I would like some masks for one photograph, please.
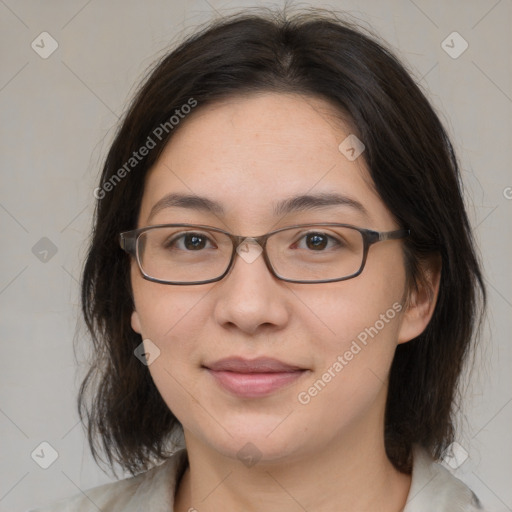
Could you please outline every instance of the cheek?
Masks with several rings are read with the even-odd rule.
[[[178,346],[184,341],[193,339],[195,333],[204,322],[204,312],[202,308],[201,300],[207,293],[208,289],[199,290],[192,287],[180,287],[164,285],[145,280],[140,275],[137,269],[132,268],[131,276],[135,307],[135,311],[142,337],[151,339],[154,343],[167,349],[171,346]]]
[[[402,306],[398,300],[393,302],[391,297],[386,296],[379,301],[374,299],[359,303],[355,300],[343,300],[333,301],[323,311],[322,321],[329,326],[329,336],[317,339],[315,352],[322,355],[318,359],[317,371],[321,373],[326,372],[343,375],[349,380],[344,384],[350,387],[361,385],[361,380],[366,378],[368,373],[372,373],[381,378],[385,379],[393,358],[398,339]],[[325,379],[329,380],[329,375],[325,374]]]
[[[389,294],[374,295],[366,300],[359,300],[360,295],[354,290],[353,294],[346,295],[340,292],[336,299],[324,300],[322,321],[329,325],[331,332],[328,337],[312,339],[310,351],[316,354],[316,364],[314,373],[301,389],[297,397],[298,406],[307,416],[311,428],[322,428],[326,425],[337,425],[340,430],[352,424],[356,424],[380,399],[384,403],[387,390],[387,377],[394,355],[399,331],[401,306],[398,301],[393,302]]]
[[[328,285],[311,295],[306,295],[306,290],[300,294],[301,301],[310,306],[307,315],[310,331],[314,333],[314,325],[318,330],[319,336],[313,339],[318,354],[323,354],[318,359],[318,369],[325,371],[339,361],[338,356],[342,356],[343,374],[349,374],[353,382],[359,382],[361,374],[375,373],[380,378],[385,378],[391,364],[397,344],[402,314],[402,299],[405,283],[405,272],[403,267],[390,265],[384,272],[380,265],[367,265],[363,273],[354,279]]]
[[[194,422],[188,426],[191,402],[201,397],[200,390],[196,389],[196,371],[200,371],[201,355],[198,340],[208,341],[204,336],[205,315],[204,304],[201,300],[206,293],[206,289],[200,293],[192,288],[176,289],[134,277],[133,284],[136,311],[141,328],[142,339],[148,339],[158,347],[160,354],[148,367],[151,376],[165,403],[185,427],[194,430]]]
[[[334,344],[338,348],[358,337],[364,342],[365,332],[377,330],[381,334],[385,334],[387,338],[393,339],[398,332],[400,313],[402,308],[401,303],[404,287],[404,277],[402,273],[391,274],[388,279],[375,280],[369,272],[347,281],[323,285],[324,289],[297,289],[293,292],[299,297],[299,301],[302,321],[307,322],[309,331],[318,333],[317,339],[326,341],[328,346]]]

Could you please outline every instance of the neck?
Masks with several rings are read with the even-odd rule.
[[[189,464],[179,484],[175,499],[174,512],[184,512],[192,510],[203,512],[221,512],[241,510],[252,512],[264,510],[268,512],[296,512],[301,509],[310,512],[343,512],[364,511],[399,512],[403,510],[409,492],[411,477],[397,471],[386,456],[382,432],[377,429],[363,428],[359,425],[352,433],[344,432],[325,445],[323,450],[314,449],[314,453],[304,453],[285,460],[268,462],[262,459],[248,468],[237,459],[224,456],[185,431]]]

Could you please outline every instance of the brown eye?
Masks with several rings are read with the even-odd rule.
[[[194,234],[188,234],[184,236],[184,244],[187,249],[192,250],[200,249],[204,248],[204,247],[206,243],[206,238],[200,235]]]
[[[329,237],[321,233],[313,233],[306,235],[306,244],[309,249],[323,249],[327,246]]]
[[[344,244],[341,240],[323,232],[311,232],[302,234],[298,241],[294,243],[294,248],[310,250],[308,252],[324,252],[330,249],[338,249],[343,248]]]
[[[201,233],[188,232],[186,233],[182,233],[174,236],[164,244],[167,249],[174,249],[193,252],[198,252],[207,247],[207,243],[208,244],[212,245],[209,237]]]

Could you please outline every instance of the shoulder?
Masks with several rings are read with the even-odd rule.
[[[429,512],[433,510],[437,512],[484,512],[479,500],[470,488],[439,463],[435,462],[423,447],[415,446],[413,452],[413,468],[411,486],[405,507],[403,512]]]
[[[186,449],[181,449],[162,464],[136,476],[110,483],[81,492],[67,499],[59,501],[50,506],[31,510],[28,512],[96,512],[100,510],[104,512],[128,512],[144,510],[149,511],[167,509],[172,510],[176,481],[186,462]]]

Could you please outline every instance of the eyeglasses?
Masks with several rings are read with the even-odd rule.
[[[401,239],[409,235],[410,231],[406,229],[384,232],[380,232],[337,223],[317,223],[288,226],[257,237],[246,237],[232,234],[221,229],[203,225],[185,224],[169,224],[150,226],[120,233],[119,240],[121,248],[136,259],[144,279],[164,284],[185,285],[204,284],[219,281],[227,275],[233,265],[236,252],[247,262],[251,262],[262,252],[268,270],[280,280],[297,283],[323,283],[347,280],[356,277],[363,271],[370,246],[381,241]]]

